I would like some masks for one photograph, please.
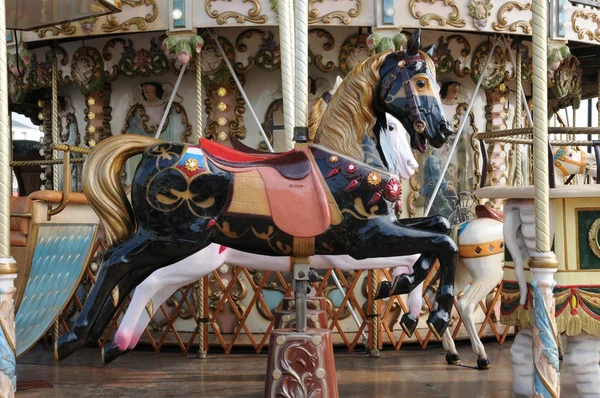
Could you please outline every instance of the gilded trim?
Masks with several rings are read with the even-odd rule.
[[[147,6],[152,6],[152,13],[147,14],[143,17],[139,16],[131,18],[122,23],[120,23],[117,15],[108,15],[105,23],[101,27],[103,32],[110,33],[115,32],[120,30],[125,31],[129,31],[132,26],[136,26],[138,30],[143,31],[148,29],[148,23],[154,22],[157,18],[159,12],[156,0],[122,0],[122,4],[132,7]]]
[[[323,0],[309,0],[309,11],[308,13],[309,19],[308,23],[311,24],[323,23],[324,24],[330,24],[332,20],[336,19],[340,21],[340,23],[347,25],[351,22],[352,18],[355,18],[359,16],[362,10],[362,0],[355,0],[356,7],[346,11],[342,11],[340,10],[331,12],[323,16],[319,17],[319,10],[313,7],[318,2],[322,4]]]
[[[590,40],[591,40],[600,42],[600,15],[592,11],[586,12],[582,9],[578,9],[573,12],[571,19],[572,27],[574,32],[578,34],[578,39],[584,39],[586,35]],[[585,20],[590,20],[597,24],[597,29],[593,31],[587,28],[578,26],[577,21],[578,18],[581,18]]]
[[[259,0],[243,0],[243,2],[252,4],[252,6],[245,15],[235,11],[220,12],[217,10],[211,10],[212,6],[211,3],[214,3],[218,0],[205,0],[205,11],[208,16],[216,20],[219,25],[223,25],[227,23],[228,19],[235,19],[238,24],[242,24],[246,22],[250,22],[258,24],[263,24],[267,22],[268,16],[264,14],[261,14],[261,5]]]
[[[76,32],[76,27],[72,26],[70,22],[68,22],[56,26],[48,27],[41,29],[35,31],[40,39],[44,38],[49,31],[51,34],[51,36],[57,36],[61,34],[70,36]]]
[[[531,11],[532,3],[527,3],[523,4],[516,1],[509,1],[501,6],[498,10],[497,15],[497,22],[492,22],[492,28],[496,31],[502,31],[517,32],[519,28],[526,34],[532,34],[532,22],[523,20],[516,21],[509,24],[508,19],[505,14],[512,11],[515,7],[521,11]]]
[[[409,10],[413,18],[421,20],[420,21],[421,26],[429,26],[431,21],[435,21],[441,26],[449,25],[454,27],[461,28],[466,26],[466,21],[460,17],[460,9],[455,0],[410,0],[409,5]],[[426,3],[433,4],[440,1],[443,1],[445,6],[452,8],[452,12],[446,17],[433,13],[424,14],[420,11],[416,11],[416,5],[420,3]]]
[[[476,258],[485,257],[497,254],[500,254],[504,252],[504,239],[500,239],[494,241],[471,245],[465,245],[459,244],[459,256],[463,258]]]

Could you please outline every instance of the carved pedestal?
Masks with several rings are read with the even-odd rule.
[[[274,314],[275,320],[274,329],[296,328],[296,314],[295,310],[283,310],[281,311],[276,311]],[[307,309],[307,328],[327,328],[328,321],[326,312],[322,310]]]
[[[330,329],[308,329],[304,334],[291,329],[280,329],[271,331],[269,343],[268,364],[265,385],[265,398],[286,397],[303,397],[316,396],[324,398],[338,398],[338,392],[332,343],[332,335]]]

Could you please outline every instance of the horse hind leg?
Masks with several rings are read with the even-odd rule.
[[[170,243],[152,239],[150,234],[139,229],[133,237],[107,252],[97,277],[96,283],[90,292],[72,330],[60,336],[55,345],[55,359],[59,361],[67,357],[88,342],[92,342],[99,338],[125,298],[134,287],[154,271],[173,262],[168,256]],[[202,248],[178,245],[177,255],[189,255]]]

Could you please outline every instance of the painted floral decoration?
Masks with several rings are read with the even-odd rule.
[[[392,202],[393,202],[397,201],[402,191],[401,186],[398,180],[394,179],[390,179],[387,183],[384,191],[384,195],[386,199]]]
[[[91,17],[80,21],[80,25],[83,32],[87,35],[92,35],[95,25],[97,18],[98,17]]]
[[[548,58],[547,62],[549,70],[553,72],[558,69],[562,61],[570,55],[570,49],[566,45],[556,48],[548,48]]]
[[[179,38],[175,36],[170,36],[163,42],[163,46],[167,52],[176,54],[177,60],[182,64],[187,64],[191,58],[193,53],[200,53],[205,41],[198,34],[187,38]]]
[[[367,177],[368,184],[372,186],[378,186],[381,182],[381,174],[375,171],[371,171]]]
[[[482,30],[486,27],[487,23],[487,18],[491,15],[490,10],[492,9],[493,5],[490,0],[470,0],[469,5],[469,15],[473,18],[473,22],[475,26],[478,30]]]

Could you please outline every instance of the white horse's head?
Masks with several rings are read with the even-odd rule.
[[[561,146],[559,147],[555,147],[552,151],[555,170],[555,179],[556,185],[563,185],[564,177],[585,173],[586,167],[592,160],[595,165],[595,159],[581,149],[576,147]]]
[[[402,180],[408,180],[418,169],[419,165],[410,146],[408,139],[408,134],[400,121],[391,115],[386,113],[386,128],[380,132],[380,143],[390,170],[396,173]]]

